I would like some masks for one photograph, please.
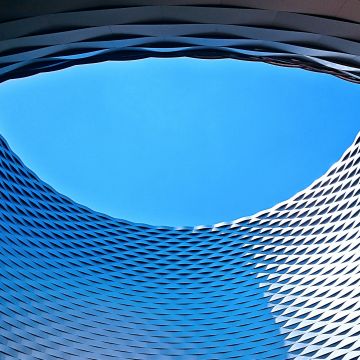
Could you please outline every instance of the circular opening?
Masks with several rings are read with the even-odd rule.
[[[280,68],[265,64],[223,60],[208,61],[181,58],[172,60],[156,59],[116,63],[111,62],[70,68],[62,71],[6,82],[0,88],[0,131],[27,165],[45,181],[73,199],[96,210],[133,221],[155,224],[180,225],[208,224],[235,219],[269,207],[288,198],[307,186],[326,171],[352,142],[359,128],[354,111],[357,107],[360,91],[356,85],[332,77],[294,69]]]

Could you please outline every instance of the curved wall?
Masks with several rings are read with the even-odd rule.
[[[157,227],[115,219],[95,212],[73,202],[44,183],[25,167],[2,138],[0,152],[0,175],[1,283],[0,298],[2,359],[295,359],[357,359],[360,355],[359,247],[360,199],[360,135],[356,141],[327,173],[308,188],[289,200],[254,216],[210,227],[181,228]]]
[[[327,173],[308,188],[289,200],[254,216],[210,227],[181,228],[157,227],[115,219],[95,212],[73,202],[44,183],[25,167],[2,138],[0,152],[0,170],[1,288],[0,292],[1,334],[0,351],[4,360],[17,359],[319,359],[357,359],[360,355],[360,301],[359,297],[360,265],[359,241],[360,205],[360,135],[356,141]]]
[[[0,359],[186,359],[360,359],[360,354],[359,235],[360,209],[360,135],[332,168],[308,188],[281,204],[253,216],[209,227],[182,228],[156,227],[112,218],[79,205],[52,189],[29,170],[10,149],[4,139],[0,137]],[[13,1],[0,10],[1,81],[88,62],[131,59],[152,56],[232,57],[298,67],[332,74],[359,83],[359,1],[325,1],[323,5],[294,1],[121,1],[67,0],[60,2],[39,1],[32,3]]]
[[[14,0],[0,6],[0,81],[58,69],[78,64],[110,60],[126,60],[150,57],[168,57],[189,56],[201,58],[232,58],[253,61],[264,61],[272,64],[295,67],[329,73],[354,82],[360,82],[360,5],[358,0],[330,0],[319,2],[307,1],[251,0],[232,1],[206,0],[129,0],[125,1],[113,0],[65,0],[58,2],[43,0],[32,2]]]

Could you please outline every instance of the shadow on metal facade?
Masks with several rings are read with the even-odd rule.
[[[360,359],[360,254],[359,250],[360,194],[360,135],[339,161],[309,187],[288,200],[253,216],[209,227],[157,227],[113,218],[86,208],[58,193],[29,170],[11,150],[4,138],[0,140],[0,359],[142,359],[220,360],[225,359]],[[150,7],[141,2],[97,1],[72,0],[57,3],[41,1],[31,8],[22,1],[15,1],[1,11],[0,74],[2,80],[30,75],[86,62],[160,56],[232,57],[306,68],[333,74],[351,81],[359,82],[359,1],[329,1],[318,8],[314,5],[299,7],[294,1],[221,1],[194,1],[152,2]]]
[[[51,188],[25,167],[2,138],[0,150],[0,172],[1,288],[0,292],[1,334],[0,359],[256,359],[357,359],[360,355],[359,301],[360,143],[360,135],[356,141],[327,173],[308,188],[289,200],[254,216],[210,227],[181,228],[157,227],[120,220],[95,212],[75,203]]]
[[[150,57],[168,57],[189,56],[199,58],[230,58],[254,61],[259,61],[329,73],[354,82],[360,82],[360,2],[356,0],[303,1],[295,0],[139,0],[64,0],[56,2],[45,0],[30,1],[13,0],[0,3],[0,81],[63,68],[72,65],[110,60],[126,60]]]

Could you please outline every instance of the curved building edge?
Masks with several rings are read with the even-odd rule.
[[[360,215],[360,134],[354,143],[324,176],[289,200],[253,216],[210,227],[181,228],[161,227],[133,223],[98,213],[73,202],[44,183],[23,164],[2,139],[0,143],[0,224],[1,234],[0,261],[2,270],[0,311],[2,315],[0,351],[4,359],[127,359],[299,359],[355,359],[359,357],[360,306],[358,284],[360,280],[359,229]]]
[[[67,0],[60,3],[39,1],[36,6],[31,7],[24,1],[14,1],[0,5],[0,81],[22,77],[44,72],[59,70],[70,66],[111,60],[116,61],[140,59],[150,57],[173,57],[186,56],[206,59],[225,58],[264,62],[277,65],[295,67],[330,74],[355,83],[360,83],[360,5],[356,0],[330,1],[319,3],[281,2],[273,0],[263,1],[205,1],[201,0],[183,1],[99,1]]]

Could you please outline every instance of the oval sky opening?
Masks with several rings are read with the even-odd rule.
[[[212,224],[254,214],[288,198],[306,187],[324,173],[342,154],[352,142],[360,128],[356,111],[360,98],[360,89],[354,84],[326,75],[256,63],[233,60],[200,60],[180,58],[176,59],[150,59],[126,62],[110,62],[71,68],[61,71],[6,82],[0,86],[0,132],[19,156],[37,175],[56,189],[74,200],[95,210],[132,221],[160,225],[187,225]]]

